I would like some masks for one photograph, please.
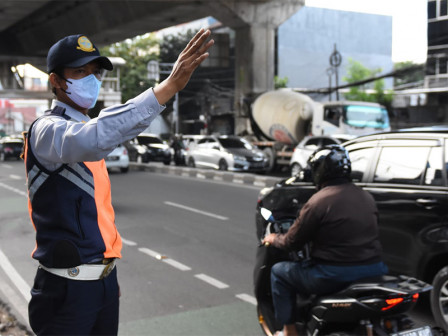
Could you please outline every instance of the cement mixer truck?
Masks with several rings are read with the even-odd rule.
[[[345,101],[316,102],[308,96],[289,89],[278,89],[280,90],[269,91],[259,96],[252,105],[251,114],[251,122],[255,138],[251,142],[263,151],[269,159],[269,170],[273,171],[276,167],[289,166],[294,147],[307,135],[328,135],[343,134],[356,136],[390,130],[390,125],[387,110],[382,106],[376,103]]]

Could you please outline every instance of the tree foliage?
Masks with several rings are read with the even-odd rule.
[[[385,91],[384,79],[380,79],[374,81],[371,83],[350,87],[349,92],[344,94],[344,97],[348,100],[357,101],[376,102],[390,108],[393,98],[393,93]],[[381,68],[373,69],[369,69],[359,62],[349,58],[349,66],[347,71],[347,75],[342,79],[348,83],[353,83],[367,79],[375,76],[382,72]],[[368,89],[372,89],[372,93],[367,92]]]
[[[191,39],[196,33],[190,29],[185,32],[172,35],[165,35],[162,40],[160,44],[160,61],[166,63],[174,63],[177,59],[179,55]]]
[[[289,80],[288,77],[286,77],[280,78],[279,76],[275,76],[274,79],[274,85],[275,89],[286,88]]]
[[[406,73],[398,77],[394,77],[394,86],[397,86],[405,84],[416,83],[423,81],[425,76],[425,64],[416,64],[411,61],[401,62],[395,63],[394,68],[395,70],[399,70],[407,68],[413,68],[413,70]]]
[[[122,57],[127,63],[122,67],[120,77],[120,82],[122,93],[122,100],[124,102],[136,96],[148,88],[155,85],[154,80],[148,79],[147,72],[147,65],[150,60],[158,60],[159,41],[156,38],[154,34],[145,34],[147,35],[138,36],[132,39],[128,39],[124,41],[116,43],[101,49],[101,54],[110,57]]]

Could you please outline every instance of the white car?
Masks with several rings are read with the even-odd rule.
[[[198,140],[196,145],[189,147],[187,151],[187,165],[191,167],[219,169],[220,170],[242,171],[265,172],[268,165],[268,160],[263,152],[249,143],[247,140],[237,136],[204,136]]]
[[[128,151],[124,145],[120,144],[110,153],[108,155],[105,159],[107,169],[110,170],[117,169],[124,173],[128,172],[129,168],[129,158]]]
[[[296,175],[307,166],[307,162],[310,155],[317,149],[324,146],[334,144],[340,144],[352,139],[356,136],[337,134],[330,136],[308,136],[303,139],[295,148],[290,162],[291,176],[295,176]]]

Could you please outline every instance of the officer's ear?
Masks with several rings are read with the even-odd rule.
[[[59,75],[54,72],[51,72],[49,76],[49,80],[52,87],[53,88],[59,89],[62,88],[63,81],[64,81]]]

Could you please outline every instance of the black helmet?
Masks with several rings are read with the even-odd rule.
[[[311,170],[312,178],[316,186],[320,187],[326,181],[337,178],[350,178],[351,168],[351,162],[348,153],[345,148],[339,145],[328,145],[316,150],[308,159],[308,164]]]

